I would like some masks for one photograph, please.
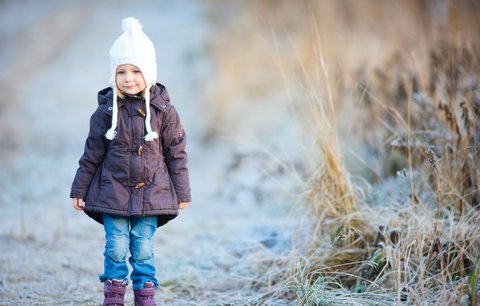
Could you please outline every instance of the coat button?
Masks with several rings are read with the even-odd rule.
[[[163,108],[166,108],[166,105],[164,104],[160,106]]]
[[[108,108],[109,111],[112,111],[113,109],[112,105],[111,107],[110,105]]]
[[[137,151],[137,155],[140,156],[142,155],[143,147],[144,146],[140,146]]]
[[[137,111],[142,117],[145,117],[146,115],[144,111],[140,108],[138,108]]]
[[[135,189],[139,189],[145,186],[145,183],[143,182],[139,183],[135,186]]]

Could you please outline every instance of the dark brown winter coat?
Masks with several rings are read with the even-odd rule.
[[[85,146],[85,151],[79,162],[79,166],[73,182],[70,197],[85,199],[85,213],[102,224],[102,213],[123,216],[157,216],[157,225],[161,226],[178,215],[178,203],[191,201],[188,167],[187,168],[186,137],[178,113],[170,103],[167,91],[163,85],[159,84],[151,88],[151,130],[159,132],[159,138],[147,143],[143,138],[145,134],[145,104],[142,97],[127,96],[123,99],[118,98],[118,116],[117,135],[111,142],[103,136],[112,123],[112,88],[106,88],[98,93],[98,107],[90,121],[90,130]]]

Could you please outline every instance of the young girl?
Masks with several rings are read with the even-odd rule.
[[[104,283],[104,305],[123,305],[128,273],[126,258],[130,250],[129,261],[133,269],[130,278],[133,284],[135,305],[155,305],[154,296],[159,281],[155,278],[155,268],[152,238],[156,229],[178,215],[178,209],[186,208],[191,201],[186,149],[186,137],[178,113],[171,104],[166,88],[156,81],[156,58],[153,44],[144,33],[138,20],[131,17],[123,20],[123,33],[114,43],[110,50],[111,87],[101,90],[98,94],[98,107],[90,121],[90,130],[72,187],[70,196],[73,200],[73,207],[104,225],[106,241],[104,256],[104,271],[99,280]]]

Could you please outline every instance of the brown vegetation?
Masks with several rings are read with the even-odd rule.
[[[230,28],[242,44],[250,46],[249,56],[238,58],[224,49],[236,50],[237,44],[220,44],[220,62],[227,62],[236,79],[225,78],[242,88],[251,84],[263,84],[250,78],[269,78],[269,85],[284,82],[290,99],[318,146],[314,154],[307,156],[313,166],[305,175],[306,186],[304,200],[312,208],[311,223],[308,238],[302,243],[297,242],[291,271],[278,274],[277,285],[271,296],[280,296],[307,305],[348,304],[395,304],[477,304],[480,243],[480,181],[479,141],[480,88],[479,17],[480,7],[475,1],[407,1],[382,3],[377,1],[304,1],[299,4],[286,1],[265,1],[241,6],[239,18],[231,18]],[[269,36],[276,47],[276,58],[255,57]],[[280,72],[268,74],[265,66]],[[246,64],[254,70],[238,69]],[[363,167],[348,167],[356,163]],[[228,103],[222,110],[228,112]]]

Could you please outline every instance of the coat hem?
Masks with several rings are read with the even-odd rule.
[[[142,214],[132,215],[120,210],[109,209],[102,207],[90,207],[85,207],[84,211],[89,217],[93,219],[97,222],[103,225],[103,218],[102,214],[109,214],[117,216],[130,217],[138,217],[157,216],[157,227],[164,225],[174,218],[178,216],[179,213],[177,209],[150,210]]]

